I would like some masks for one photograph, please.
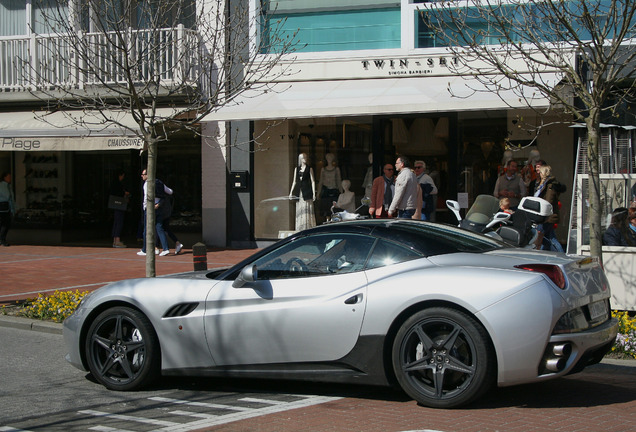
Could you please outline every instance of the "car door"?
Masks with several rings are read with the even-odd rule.
[[[346,355],[354,346],[358,338],[365,310],[367,282],[363,268],[374,241],[371,237],[362,235],[329,233],[299,238],[250,263],[257,268],[257,279],[234,288],[233,281],[222,281],[211,290],[206,300],[205,331],[212,357],[217,365],[280,363],[336,360]]]

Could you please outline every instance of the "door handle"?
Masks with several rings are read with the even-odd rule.
[[[360,303],[361,302],[363,298],[363,294],[358,294],[346,299],[344,303],[348,305]]]

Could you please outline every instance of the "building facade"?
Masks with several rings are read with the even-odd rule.
[[[425,24],[419,11],[422,1],[364,1],[360,0],[313,2],[301,0],[265,2],[250,0],[252,14],[263,23],[251,36],[256,40],[268,39],[268,29],[282,25],[285,33],[297,40],[296,51],[289,62],[279,65],[288,72],[267,94],[245,94],[239,102],[208,117],[211,122],[229,122],[229,129],[243,136],[242,142],[251,142],[249,157],[244,157],[242,166],[231,167],[229,171],[246,172],[249,180],[247,188],[235,190],[237,198],[229,209],[236,232],[230,234],[229,243],[239,245],[247,241],[265,244],[295,230],[295,201],[288,198],[299,154],[306,153],[313,170],[318,194],[314,207],[317,225],[328,219],[331,205],[341,191],[341,184],[324,184],[331,181],[324,168],[338,167],[339,180],[349,180],[356,199],[356,209],[369,193],[369,180],[381,175],[384,163],[394,163],[397,154],[407,155],[411,161],[424,160],[438,187],[435,216],[437,221],[452,223],[456,222],[445,206],[445,199],[458,199],[468,207],[478,194],[491,194],[505,158],[513,157],[522,167],[536,151],[552,166],[554,175],[565,184],[572,185],[576,135],[556,112],[539,118],[515,92],[490,92],[468,73],[458,73],[453,66],[457,61],[443,46],[437,46],[435,36]],[[550,102],[521,87],[533,108],[547,109]],[[558,233],[563,242],[567,235],[568,215],[566,210]],[[563,208],[569,208],[571,196],[567,193],[561,196]],[[558,81],[558,76],[547,69],[544,79]],[[275,51],[276,39],[264,45]],[[241,232],[242,238],[232,237]]]
[[[107,116],[116,118],[116,124],[104,121],[98,111],[92,112],[85,109],[73,110],[68,106],[52,109],[45,97],[53,85],[71,89],[85,89],[96,93],[92,97],[110,97],[104,87],[114,88],[113,81],[123,67],[102,38],[115,34],[112,28],[98,28],[100,20],[89,18],[99,15],[114,16],[116,1],[102,4],[104,10],[98,10],[98,2],[60,2],[45,0],[8,0],[0,3],[0,171],[12,173],[17,209],[10,234],[13,243],[55,244],[79,242],[109,242],[113,213],[107,205],[112,183],[121,169],[126,175],[124,181],[130,196],[123,237],[133,242],[141,235],[141,218],[142,185],[140,174],[146,163],[146,154],[141,152],[143,141],[136,133],[138,126],[130,114],[125,112],[109,112]],[[159,146],[157,176],[175,190],[175,211],[172,223],[174,229],[198,241],[201,237],[201,149],[202,143],[199,134],[185,132],[175,134]],[[75,68],[69,58],[77,54],[65,34],[70,29],[54,18],[66,14],[79,17],[75,25],[87,47],[96,46],[92,60],[110,75],[88,74],[87,69]],[[143,52],[151,43],[147,35],[149,11],[143,2],[120,2],[131,17],[130,35],[138,44],[133,48]],[[153,33],[169,41],[193,33],[192,24],[183,12],[179,17],[173,12],[165,28],[153,29]],[[177,42],[165,48],[155,60],[166,66],[176,58],[183,62],[187,59],[180,54]],[[175,100],[167,97],[165,107],[157,110],[158,115],[170,115]]]
[[[305,0],[231,0],[230,5],[249,9],[254,26],[248,28],[254,51],[265,57],[276,51],[284,40],[295,40],[295,52],[278,66],[275,82],[263,81],[272,91],[246,93],[205,119],[196,132],[176,134],[159,147],[157,176],[177,191],[173,228],[211,246],[251,247],[265,245],[295,230],[295,200],[288,199],[299,154],[305,153],[313,170],[317,192],[314,210],[317,225],[328,219],[332,202],[342,190],[342,180],[349,180],[358,211],[365,212],[362,199],[369,194],[369,181],[381,174],[384,163],[394,163],[397,154],[424,161],[438,188],[435,217],[438,222],[456,223],[445,207],[445,199],[457,199],[468,207],[479,194],[491,194],[505,159],[512,157],[523,166],[536,151],[552,166],[554,175],[565,185],[573,185],[577,135],[556,109],[539,118],[515,92],[492,92],[468,73],[457,73],[454,59],[423,20],[418,8],[428,1],[404,0],[326,0],[318,3]],[[125,238],[136,236],[141,218],[141,184],[139,175],[146,162],[134,133],[125,127],[81,127],[70,124],[64,112],[44,113],[41,100],[32,95],[32,78],[15,58],[52,66],[51,73],[66,77],[79,75],[55,67],[50,51],[36,48],[55,40],[51,23],[41,19],[55,2],[36,0],[6,0],[0,6],[0,171],[12,171],[18,210],[12,232],[18,242],[57,243],[109,237],[111,211],[107,207],[110,183],[119,169],[125,169],[131,194]],[[132,1],[136,22],[132,31],[142,31],[147,24],[141,5],[154,3]],[[548,109],[550,102],[521,87],[533,108]],[[177,23],[189,31],[192,23],[172,15],[164,31],[169,39]],[[557,236],[566,244],[570,212],[563,211]],[[564,210],[571,207],[571,191],[560,196]],[[558,74],[546,69],[544,80],[558,82]],[[87,33],[101,34],[104,29],[86,28]],[[135,128],[131,119],[123,117],[121,123]],[[168,52],[157,63],[170,63]],[[197,10],[207,2],[191,2]]]

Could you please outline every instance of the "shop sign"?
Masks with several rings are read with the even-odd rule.
[[[362,60],[361,64],[364,71],[379,73],[385,76],[411,76],[436,75],[446,75],[450,73],[449,66],[457,67],[459,60],[455,57],[438,56],[440,57],[410,58],[384,59]]]
[[[143,139],[136,137],[111,137],[1,137],[0,151],[74,151],[139,149],[143,148]]]

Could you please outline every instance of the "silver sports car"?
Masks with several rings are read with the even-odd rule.
[[[617,321],[610,316],[610,290],[601,266],[594,258],[512,248],[489,237],[445,225],[406,220],[366,220],[329,224],[300,232],[261,251],[230,269],[189,273],[174,276],[121,281],[102,288],[87,296],[73,315],[64,322],[64,334],[69,353],[66,359],[79,368],[89,372],[110,390],[135,390],[150,383],[160,375],[197,375],[312,380],[397,385],[422,405],[446,408],[460,406],[476,399],[493,385],[506,386],[560,377],[598,362],[611,347],[617,334]]]

